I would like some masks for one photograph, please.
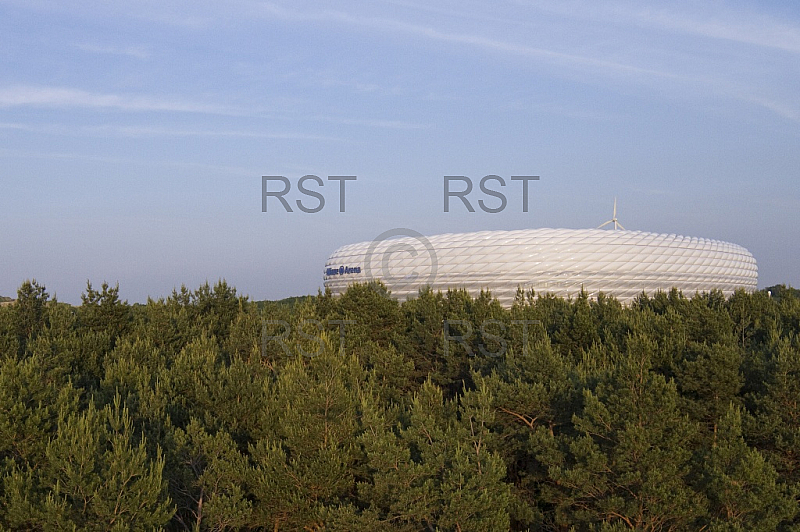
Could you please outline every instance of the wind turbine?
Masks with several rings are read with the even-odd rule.
[[[612,219],[605,222],[598,227],[598,229],[602,228],[607,225],[613,223],[614,225],[614,231],[618,228],[625,230],[625,228],[618,222],[617,215],[616,200],[615,196],[614,201],[613,212]]]

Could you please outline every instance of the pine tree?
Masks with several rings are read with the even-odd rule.
[[[587,293],[582,290],[579,296],[572,301],[563,327],[554,334],[554,339],[562,348],[562,353],[566,355],[571,354],[577,357],[580,352],[585,352],[594,344],[599,342],[598,326],[589,303]]]
[[[79,319],[82,326],[93,331],[105,331],[110,337],[113,345],[117,338],[125,334],[129,328],[132,316],[130,308],[126,301],[119,301],[119,284],[111,288],[107,282],[103,282],[99,292],[93,289],[91,283],[87,281],[86,292],[81,295],[82,303],[78,310]]]
[[[755,418],[748,432],[773,465],[784,481],[793,486],[800,503],[800,349],[787,339],[781,339],[778,343],[772,359],[768,362],[766,379],[763,385],[764,393],[751,396],[755,406]]]
[[[436,380],[436,375],[441,374],[444,363],[442,344],[444,313],[444,296],[439,292],[434,292],[428,287],[421,289],[417,298],[407,300],[402,306],[405,322],[405,340],[401,345],[402,351],[407,354],[414,364],[413,380],[419,385],[425,382],[429,375]]]
[[[507,469],[507,480],[515,486],[513,491],[517,500],[514,504],[512,517],[522,525],[531,526],[541,518],[538,504],[540,484],[547,480],[547,470],[536,458],[536,454],[542,450],[538,444],[538,430],[542,431],[551,438],[570,422],[573,407],[570,403],[572,392],[572,383],[569,378],[570,367],[559,353],[551,347],[549,340],[546,336],[522,352],[511,349],[490,376],[473,375],[478,388],[483,387],[491,394],[493,406],[496,412],[491,425],[493,431],[503,437],[496,437],[490,449],[502,455]]]
[[[742,435],[742,416],[740,408],[731,404],[725,416],[721,419],[717,440],[708,455],[704,477],[704,486],[710,500],[712,517],[710,530],[726,530],[774,531],[794,517],[798,511],[797,503],[787,487],[779,483],[777,473],[760,452],[748,446]]]
[[[395,425],[386,413],[374,408],[365,409],[363,443],[372,480],[359,485],[359,497],[368,505],[364,520],[393,526],[396,530],[507,530],[510,524],[509,509],[511,502],[510,487],[504,482],[505,468],[501,458],[490,450],[493,437],[490,430],[494,417],[491,398],[485,388],[465,397],[458,416],[457,402],[445,400],[441,389],[429,381],[414,396],[405,426]]]
[[[198,324],[199,328],[207,330],[209,334],[220,340],[227,337],[231,324],[239,312],[247,306],[247,298],[237,296],[235,288],[228,285],[225,280],[221,279],[211,288],[207,282],[193,292],[189,298],[190,303],[186,307],[190,312],[190,319]]]
[[[0,305],[0,360],[10,357],[16,357],[19,349],[19,341],[17,333],[16,320],[16,312],[12,305]]]
[[[0,362],[0,460],[9,459],[21,467],[35,469],[41,466],[44,461],[47,442],[50,436],[55,432],[59,411],[72,412],[77,410],[79,393],[69,382],[62,384],[49,373],[44,359],[37,356],[32,356],[21,360],[7,359]]]
[[[731,401],[738,402],[738,395],[744,381],[741,371],[742,357],[741,348],[735,345],[707,344],[696,344],[691,347],[687,356],[678,366],[676,380],[686,404],[685,409],[691,414],[692,418],[704,424],[710,432],[715,433],[718,421],[724,415]]]
[[[584,389],[583,409],[573,417],[575,436],[564,435],[553,439],[553,443],[563,445],[563,455],[559,456],[555,446],[540,455],[540,459],[549,464],[549,476],[554,489],[548,497],[555,505],[556,522],[562,525],[580,524],[587,526],[605,522],[640,530],[663,530],[688,528],[703,511],[702,499],[691,487],[688,481],[691,455],[698,428],[679,411],[676,386],[651,370],[648,353],[628,352],[593,389]]]
[[[257,443],[250,446],[250,456],[255,465],[249,482],[254,500],[253,513],[254,526],[276,529],[319,528],[322,524],[322,510],[328,506],[337,506],[355,492],[355,477],[361,454],[358,444],[360,395],[366,377],[353,355],[338,355],[338,342],[321,333],[324,349],[320,355],[312,358],[298,356],[284,367],[274,383],[265,382],[268,394],[267,403],[261,411],[263,418],[259,430],[253,433]]]
[[[15,314],[16,330],[19,343],[19,354],[23,353],[28,341],[35,338],[47,325],[47,305],[49,296],[44,285],[39,285],[35,279],[31,281],[27,280],[18,289],[16,302],[13,307]]]
[[[183,528],[190,530],[212,530],[217,531],[247,528],[252,519],[252,503],[247,497],[247,481],[249,470],[246,456],[241,453],[228,433],[220,429],[214,434],[209,434],[198,420],[192,418],[185,430],[176,429],[174,435],[175,447],[172,453],[173,466],[170,474],[178,508],[173,520]]]
[[[250,363],[238,358],[231,362],[226,359],[215,338],[202,335],[196,338],[177,355],[165,375],[164,389],[168,394],[168,407],[173,425],[184,428],[192,417],[201,420],[205,428],[213,432],[222,428],[229,433],[244,450],[250,442],[250,433],[257,424],[265,399],[262,387],[262,378],[265,372],[256,361]]]
[[[83,413],[62,412],[54,438],[47,443],[45,458],[36,470],[16,468],[5,478],[8,495],[8,523],[13,528],[54,530],[59,529],[77,529],[89,531],[138,531],[151,530],[166,525],[173,513],[162,477],[164,461],[159,452],[149,458],[144,439],[137,439],[129,414],[118,400],[98,411],[91,402]]]

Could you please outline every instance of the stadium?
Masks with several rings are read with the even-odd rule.
[[[625,305],[643,292],[651,294],[676,288],[688,296],[718,288],[727,296],[740,287],[750,292],[756,289],[758,273],[756,261],[748,250],[739,245],[710,239],[616,229],[619,223],[613,218],[615,230],[593,229],[533,229],[446,234],[425,237],[410,230],[395,230],[385,233],[372,241],[343,246],[332,253],[326,263],[323,279],[325,286],[335,294],[342,294],[351,283],[381,280],[399,301],[414,297],[425,284],[436,290],[463,288],[474,296],[487,289],[505,306],[511,306],[518,288],[565,297],[574,297],[584,289],[591,298],[601,293],[612,295]]]

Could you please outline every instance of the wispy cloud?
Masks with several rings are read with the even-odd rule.
[[[109,157],[110,156],[71,152],[53,152],[20,150],[0,148],[0,158],[17,158],[28,159],[88,161],[130,167],[162,167],[196,169],[204,169],[251,178],[259,173],[258,168],[249,168],[238,166],[204,164],[204,163],[168,160],[154,160],[143,158]]]
[[[552,13],[562,17],[580,20],[589,20],[619,26],[630,25],[713,39],[717,39],[798,53],[800,53],[800,26],[763,13],[755,13],[742,9],[718,9],[717,5],[700,3],[677,4],[673,3],[650,7],[639,2],[611,2],[593,3],[565,0],[558,2],[543,0],[525,0],[524,5],[543,12]]]
[[[108,108],[126,111],[164,111],[194,113],[225,114],[230,114],[232,110],[220,106],[159,98],[148,96],[100,93],[90,92],[78,89],[58,87],[24,86],[14,86],[0,89],[0,107],[34,106],[51,107]]]
[[[309,116],[301,113],[277,114],[268,110],[255,108],[244,109],[210,104],[159,98],[151,96],[97,93],[72,88],[31,86],[16,86],[0,89],[0,108],[7,107],[95,108],[100,109],[115,109],[123,111],[138,112],[150,111],[205,114],[254,117],[269,117],[276,120],[309,121],[320,121],[380,128],[403,129],[422,129],[430,126],[400,120],[375,118],[321,116]],[[199,132],[195,130],[182,131],[178,130],[163,133],[173,135],[206,135],[249,136],[249,133],[232,131],[211,131]],[[134,135],[151,134],[158,130],[150,128],[128,128],[128,130],[118,129],[119,133]],[[5,128],[23,129],[30,126],[22,124],[5,124]],[[327,137],[319,137],[320,140],[331,139]]]
[[[433,41],[466,46],[473,50],[519,57],[540,64],[559,68],[559,76],[570,71],[584,78],[587,74],[602,79],[625,83],[634,82],[661,92],[668,91],[679,97],[700,95],[731,97],[760,107],[794,121],[798,120],[797,102],[790,96],[769,98],[770,82],[752,73],[757,67],[752,57],[763,57],[757,49],[746,58],[731,48],[721,59],[719,49],[702,46],[693,49],[686,39],[696,38],[728,41],[786,52],[800,53],[800,27],[764,14],[757,15],[741,10],[725,10],[722,14],[691,5],[666,8],[641,6],[637,3],[590,4],[567,0],[557,3],[540,0],[517,1],[517,8],[526,11],[515,23],[511,12],[500,7],[495,12],[485,13],[494,23],[482,28],[463,29],[450,23],[454,18],[473,19],[479,14],[439,8],[433,9],[403,1],[391,3],[420,12],[432,12],[448,18],[424,23],[408,22],[404,19],[362,15],[340,10],[298,10],[275,3],[262,4],[262,15],[289,20],[349,25],[382,32],[403,33]],[[530,26],[536,18],[530,15],[531,8],[546,17],[554,15],[576,31],[570,39],[558,40],[558,47],[531,45],[532,40],[517,32],[517,37],[497,37],[498,21],[508,19],[501,25]],[[660,31],[662,39],[642,46],[635,28]],[[593,35],[591,29],[596,26],[616,29],[616,33]],[[669,34],[681,34],[683,47],[676,48]],[[584,27],[590,28],[586,35],[582,34]],[[745,75],[733,75],[737,70]]]
[[[282,7],[272,3],[263,4],[264,13],[286,19],[344,23],[379,30],[406,33],[437,41],[470,46],[474,48],[529,57],[563,65],[565,64],[586,67],[593,67],[598,70],[645,74],[661,77],[672,77],[670,73],[587,55],[570,53],[506,41],[469,33],[444,31],[430,26],[410,23],[394,19],[356,15],[341,11],[332,10],[312,11],[298,11]]]
[[[644,25],[666,29],[707,38],[718,39],[787,51],[800,54],[800,27],[791,25],[762,14],[758,15],[744,12],[727,12],[723,15],[681,13],[664,9],[653,10],[639,9],[626,13],[633,20]],[[626,15],[623,10],[614,10],[615,16]]]
[[[105,134],[109,133],[122,136],[137,137],[162,136],[177,137],[221,137],[284,140],[342,141],[342,139],[328,136],[286,132],[269,132],[238,130],[192,129],[180,129],[149,127],[121,126],[97,126],[83,129],[88,133],[95,134]]]
[[[36,124],[17,122],[0,122],[0,129],[22,131],[39,134],[96,137],[105,137],[110,136],[130,138],[165,137],[195,137],[242,138],[309,141],[348,142],[346,138],[334,136],[296,132],[265,131],[236,129],[180,128],[149,126],[129,126],[123,125],[77,126],[73,124]],[[395,120],[378,120],[317,116],[304,119],[316,122],[325,122],[374,128],[399,129],[423,129],[431,126]]]
[[[149,53],[142,47],[123,47],[105,46],[84,43],[82,44],[76,44],[75,47],[85,52],[96,54],[115,55],[129,56],[138,59],[146,59],[149,57]]]
[[[422,124],[398,120],[364,119],[342,117],[322,116],[312,117],[315,120],[330,122],[347,125],[364,126],[368,127],[392,129],[426,129],[432,126],[428,124]]]
[[[344,139],[329,136],[290,132],[276,132],[220,129],[186,128],[181,129],[149,126],[130,126],[118,125],[84,126],[53,124],[33,124],[6,122],[0,122],[0,129],[6,129],[55,135],[114,136],[134,138],[153,137],[214,137],[247,138],[282,140],[295,140],[328,141],[342,142]]]
[[[763,96],[741,95],[741,99],[755,105],[759,106],[787,119],[800,124],[800,109],[789,104]]]

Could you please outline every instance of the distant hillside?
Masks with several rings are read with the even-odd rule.
[[[0,305],[7,305],[13,302],[14,300],[13,298],[5,296],[0,296]]]
[[[765,288],[763,291],[769,293],[771,297],[777,300],[787,297],[791,298],[800,299],[800,290],[784,284],[779,284],[781,285],[776,285]]]
[[[304,296],[295,296],[286,298],[279,300],[270,300],[254,301],[258,309],[262,309],[267,305],[271,304],[288,307],[290,309],[294,309],[298,305],[308,299],[314,297],[309,295]]]

